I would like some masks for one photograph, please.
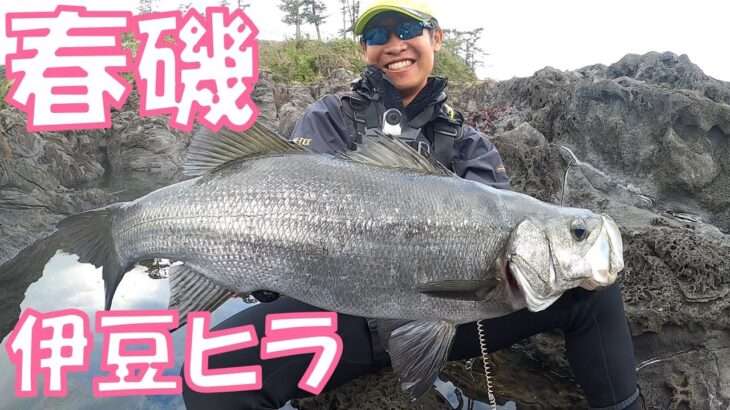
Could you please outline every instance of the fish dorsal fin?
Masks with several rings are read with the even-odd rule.
[[[179,327],[183,326],[186,322],[188,312],[196,311],[213,311],[234,295],[234,293],[222,287],[206,277],[193,268],[184,264],[170,266],[169,272],[170,294],[169,309],[179,311]]]
[[[497,285],[496,280],[443,280],[445,281],[431,282],[419,285],[416,289],[419,292],[430,296],[458,300],[464,300],[477,301],[484,300],[487,296]]]
[[[200,176],[222,165],[232,161],[256,155],[301,151],[306,149],[288,140],[258,122],[244,132],[237,132],[226,129],[222,129],[216,133],[208,129],[202,129],[194,136],[187,151],[183,174],[191,176]]]
[[[448,357],[456,330],[456,326],[444,321],[436,321],[420,320],[405,324],[392,331],[388,345],[393,370],[400,380],[402,389],[408,393],[410,402],[414,402],[424,395],[432,386]]]
[[[455,176],[452,172],[434,159],[425,157],[421,155],[415,150],[395,137],[389,136],[376,131],[377,135],[366,135],[362,137],[362,143],[357,145],[356,151],[344,151],[336,154],[341,158],[368,165],[390,168],[408,169],[424,173],[446,176]]]

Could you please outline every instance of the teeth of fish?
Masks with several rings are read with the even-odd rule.
[[[396,70],[405,68],[411,65],[413,63],[409,60],[404,60],[406,61],[395,62],[397,63],[392,63],[388,65],[388,68],[392,70]]]

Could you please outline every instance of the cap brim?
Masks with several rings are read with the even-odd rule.
[[[394,11],[408,16],[419,21],[426,22],[430,20],[433,16],[412,9],[401,7],[386,5],[379,5],[367,10],[360,18],[355,25],[354,32],[355,35],[361,35],[369,21],[378,14],[387,11]]]

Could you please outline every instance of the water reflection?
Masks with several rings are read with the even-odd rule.
[[[163,279],[168,278],[168,269],[171,265],[170,261],[165,259],[156,258],[151,260],[142,261],[138,263],[139,266],[145,268],[148,276],[152,279]]]
[[[21,310],[32,308],[42,312],[47,312],[70,308],[79,309],[88,315],[94,333],[94,317],[96,311],[103,310],[104,294],[101,268],[96,268],[92,265],[79,263],[76,256],[61,250],[59,239],[53,236],[40,241],[0,269],[0,276],[5,284],[10,284],[13,272],[19,280],[14,286],[2,287],[7,297],[2,299],[3,340],[0,350],[0,409],[168,409],[185,408],[181,397],[173,395],[137,396],[110,398],[96,398],[92,396],[92,378],[103,375],[101,371],[101,357],[102,335],[93,334],[93,348],[89,373],[68,373],[68,396],[61,398],[15,398],[15,369],[5,353],[6,335],[15,323]],[[163,260],[155,260],[137,266],[126,274],[117,291],[112,308],[116,310],[139,309],[166,309],[169,296],[169,287],[165,271],[169,263]],[[211,321],[215,324],[249,306],[240,299],[231,299],[213,313]],[[183,362],[185,327],[173,333],[173,341],[175,349],[175,368],[165,370],[165,375],[177,375]]]

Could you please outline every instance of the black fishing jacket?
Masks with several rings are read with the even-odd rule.
[[[290,139],[316,152],[329,153],[355,149],[361,133],[367,133],[367,128],[382,128],[382,114],[392,107],[402,112],[403,122],[417,134],[417,141],[425,142],[430,148],[432,155],[460,177],[503,189],[510,189],[509,179],[499,154],[493,144],[471,126],[464,124],[462,115],[445,105],[447,79],[440,77],[429,77],[427,85],[416,97],[408,107],[404,107],[399,93],[382,70],[374,66],[368,66],[360,78],[352,83],[352,92],[326,95],[312,104],[295,126]]]

